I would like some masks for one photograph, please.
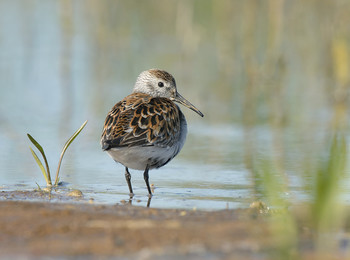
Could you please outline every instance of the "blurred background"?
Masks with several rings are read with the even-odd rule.
[[[183,107],[189,126],[187,141],[181,153],[165,167],[150,172],[150,182],[155,184],[155,194],[151,205],[155,207],[167,207],[213,209],[248,207],[250,203],[266,196],[266,187],[276,184],[283,197],[293,202],[310,201],[315,193],[315,180],[320,164],[326,160],[334,135],[342,134],[342,140],[348,140],[350,19],[350,2],[346,0],[288,1],[279,0],[259,1],[204,0],[126,1],[104,0],[97,1],[41,0],[0,0],[0,189],[33,189],[38,184],[44,187],[45,181],[29,150],[30,143],[25,133],[30,133],[44,148],[54,173],[61,149],[71,134],[87,119],[87,126],[70,147],[62,163],[61,180],[69,183],[69,188],[80,188],[86,196],[94,198],[96,202],[115,203],[128,198],[128,190],[124,177],[124,169],[101,151],[99,141],[105,117],[113,105],[131,92],[136,78],[141,71],[152,68],[162,68],[175,76],[179,92],[205,114],[204,118]],[[138,202],[133,202],[144,207],[147,192],[141,172],[132,171],[132,180]],[[349,190],[344,184],[344,199],[348,201]],[[342,172],[348,173],[347,160]],[[342,148],[342,156],[347,151]]]

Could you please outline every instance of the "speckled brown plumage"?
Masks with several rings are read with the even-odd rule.
[[[104,150],[120,147],[144,146],[155,145],[161,147],[166,147],[173,146],[179,137],[180,131],[180,111],[177,105],[167,98],[153,97],[147,94],[139,93],[133,93],[116,104],[108,114],[105,121],[104,129],[102,135],[102,146]]]
[[[176,84],[175,80],[171,74],[165,71],[156,69],[153,69],[149,70],[150,73],[151,74],[158,78],[162,79],[166,81],[171,82],[174,84],[172,85],[176,85]]]

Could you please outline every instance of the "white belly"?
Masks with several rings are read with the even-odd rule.
[[[164,165],[168,162],[178,153],[182,146],[175,145],[172,147],[164,148],[155,146],[137,147],[113,148],[106,152],[116,161],[122,164],[126,167],[133,169],[140,170],[145,170],[146,166],[149,165],[151,170],[153,168],[158,168]]]

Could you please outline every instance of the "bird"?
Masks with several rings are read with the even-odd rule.
[[[129,169],[142,170],[148,193],[149,198],[153,197],[149,182],[149,170],[159,168],[170,162],[180,151],[184,145],[187,133],[187,123],[185,117],[180,108],[176,103],[183,105],[192,110],[202,117],[204,116],[200,110],[179,94],[174,77],[169,73],[160,69],[150,69],[140,73],[134,86],[132,93],[114,105],[107,115],[104,124],[101,140],[101,146],[103,151],[107,152],[110,157],[125,167],[125,177],[128,185],[130,198],[134,197]]]

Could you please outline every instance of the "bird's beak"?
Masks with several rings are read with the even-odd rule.
[[[198,114],[202,117],[204,116],[197,108],[183,97],[177,92],[176,93],[175,98],[173,98],[174,101],[179,103],[183,105],[192,110]]]

